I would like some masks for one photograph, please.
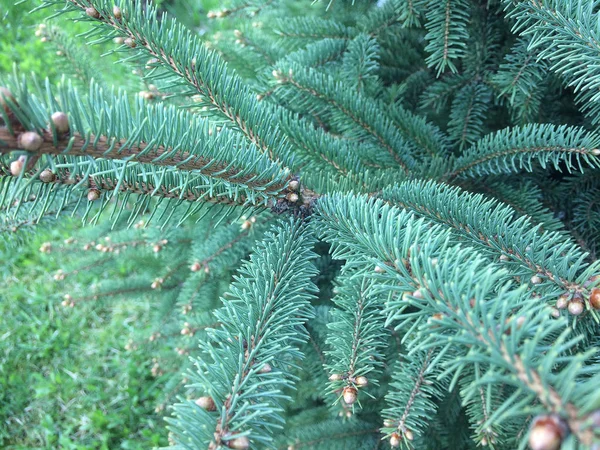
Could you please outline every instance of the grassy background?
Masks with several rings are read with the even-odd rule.
[[[95,274],[79,276],[76,280],[59,283],[52,278],[58,267],[53,258],[46,258],[39,251],[42,242],[64,240],[80,227],[78,220],[62,220],[50,228],[40,228],[22,240],[0,245],[0,448],[5,449],[145,449],[167,445],[167,430],[161,413],[154,412],[169,375],[155,377],[151,376],[152,354],[144,349],[129,352],[124,348],[131,336],[148,326],[151,305],[121,303],[103,306],[93,302],[79,304],[72,308],[60,305],[65,293],[69,292],[69,283],[92,284]],[[70,76],[68,64],[60,61],[51,43],[43,43],[35,34],[36,26],[52,13],[46,10],[28,14],[40,2],[32,0],[16,5],[14,0],[0,0],[0,77],[13,71],[14,65],[20,74],[34,73],[41,79],[48,77],[54,83],[63,75]],[[217,7],[217,0],[202,0],[199,8],[190,9],[189,2],[162,2],[171,12],[180,13],[191,28],[205,16],[205,11]],[[119,80],[115,73],[131,77],[131,68],[111,64],[117,56],[102,60],[99,55],[109,47],[109,43],[102,48],[85,48],[107,70],[106,79]],[[88,23],[75,23],[62,17],[53,21],[72,36],[86,29]],[[102,276],[127,276],[125,262],[116,259],[111,272]],[[74,38],[75,43],[84,45],[83,40]]]
[[[134,330],[147,323],[148,309],[137,305],[121,305],[117,308],[104,308],[93,302],[80,304],[73,308],[61,306],[63,291],[52,275],[57,268],[38,251],[42,242],[66,237],[75,224],[65,223],[60,231],[44,231],[17,248],[0,248],[1,269],[0,298],[0,314],[2,321],[0,336],[0,447],[9,449],[28,448],[106,449],[123,448],[147,448],[167,444],[164,421],[154,412],[164,379],[151,377],[151,356],[140,352],[127,352],[124,347]],[[78,278],[79,283],[87,283],[86,276]],[[115,272],[119,272],[119,264],[116,260]]]

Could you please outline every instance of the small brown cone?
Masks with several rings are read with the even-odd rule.
[[[259,373],[264,374],[269,373],[272,371],[272,367],[270,364],[266,363],[260,368]]]
[[[358,376],[360,377],[356,377],[355,382],[356,385],[362,387],[366,386],[368,385],[368,381],[367,377],[363,376]]]
[[[349,405],[351,405],[356,402],[357,398],[357,389],[351,386],[348,386],[343,389],[343,398],[345,403]]]
[[[213,399],[209,396],[205,396],[198,398],[195,402],[198,406],[208,411],[214,411],[216,410],[216,406]]]
[[[249,440],[246,436],[243,436],[227,441],[227,446],[230,448],[238,450],[245,450],[249,448],[250,444]]]
[[[29,131],[22,133],[19,137],[19,145],[22,149],[30,151],[35,151],[39,150],[42,145],[43,141],[42,137],[35,132]]]
[[[566,427],[560,418],[552,415],[552,416],[537,416],[532,423],[529,434],[529,446],[531,450],[559,450],[566,432]]]
[[[45,169],[40,173],[39,178],[43,183],[50,183],[56,180],[56,175],[49,169]]]
[[[569,313],[573,315],[577,316],[583,313],[584,309],[584,305],[583,302],[576,300],[572,300],[574,301],[569,302],[568,309]]]
[[[593,309],[600,310],[600,289],[598,288],[593,288],[591,292],[589,299],[590,304]]]
[[[52,114],[51,119],[56,129],[59,134],[63,134],[69,131],[69,125],[68,116],[64,112],[58,111]]]
[[[16,177],[20,175],[24,169],[25,159],[22,155],[21,157],[20,157],[16,160],[11,162],[10,167],[10,174]]]
[[[100,14],[96,9],[92,7],[88,7],[85,11],[88,16],[93,18],[98,19],[100,18]]]
[[[90,202],[98,200],[100,197],[100,191],[96,189],[90,189],[87,194],[87,198]]]

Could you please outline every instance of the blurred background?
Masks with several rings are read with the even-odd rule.
[[[187,362],[187,352],[176,342],[162,342],[156,334],[156,315],[172,313],[177,293],[170,296],[151,288],[157,272],[169,272],[161,265],[156,248],[170,231],[157,228],[133,228],[128,236],[118,235],[126,226],[118,224],[111,230],[112,223],[100,217],[97,226],[83,226],[80,217],[64,214],[57,218],[49,214],[35,226],[27,221],[0,222],[0,448],[133,449],[167,445],[167,432],[163,418],[166,407],[181,391],[181,369]],[[39,27],[53,11],[45,10],[30,13],[40,2],[32,0],[15,5],[15,0],[0,0],[0,78],[17,68],[20,74],[35,73],[41,81],[47,76],[53,84],[64,75],[85,85],[90,75],[100,82],[107,80],[134,93],[148,90],[139,74],[129,66],[115,63],[117,55],[100,56],[117,45],[110,43],[90,47],[76,35],[89,29],[89,23],[69,21],[63,17]],[[201,30],[208,11],[217,7],[218,0],[156,2],[162,8],[183,17],[187,25]],[[134,256],[121,258],[106,257],[131,241],[140,241]],[[151,302],[153,294],[160,301],[167,296],[165,311],[156,312],[157,304]],[[180,320],[175,320],[174,335],[180,335]],[[182,280],[167,280],[165,284],[178,287]],[[139,260],[145,261],[145,273],[139,273]],[[110,238],[117,235],[115,247],[110,246]],[[101,66],[102,70],[94,73],[90,68]],[[179,261],[188,262],[186,253]]]

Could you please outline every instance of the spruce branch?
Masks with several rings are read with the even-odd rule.
[[[281,406],[286,397],[281,390],[294,384],[289,370],[302,356],[297,346],[306,340],[305,332],[299,332],[300,326],[312,315],[308,301],[315,289],[309,279],[316,273],[311,261],[314,257],[310,249],[314,242],[309,230],[298,221],[291,220],[279,224],[259,246],[249,262],[244,265],[232,286],[222,309],[214,315],[223,324],[220,328],[209,333],[211,344],[205,347],[205,356],[195,362],[199,370],[193,373],[194,385],[211,396],[217,409],[216,413],[201,409],[193,403],[175,405],[178,418],[171,420],[172,428],[183,445],[194,445],[203,447],[222,448],[235,439],[248,439],[270,446],[272,429],[279,427]],[[197,424],[193,433],[189,434],[190,418]],[[268,364],[269,370],[262,370]]]
[[[373,289],[372,283],[364,273],[349,270],[338,279],[338,286],[333,301],[337,307],[331,311],[332,318],[328,325],[328,332],[327,343],[330,350],[326,351],[328,362],[326,368],[330,375],[329,392],[340,392],[344,389],[353,389],[357,392],[357,396],[371,384],[378,384],[378,373],[381,368],[386,337],[386,331],[384,327],[384,317],[381,313],[381,306],[383,299]]]
[[[583,353],[572,352],[581,338],[568,338],[570,330],[564,328],[564,319],[556,320],[549,319],[549,311],[534,298],[523,295],[523,287],[511,290],[507,284],[500,289],[507,274],[496,267],[489,267],[489,263],[468,249],[447,248],[441,252],[433,245],[431,249],[438,258],[439,263],[434,267],[428,262],[432,257],[428,248],[421,248],[420,252],[411,252],[410,258],[412,270],[421,285],[426,286],[420,299],[407,298],[410,304],[422,308],[428,316],[431,310],[441,312],[441,318],[436,322],[437,328],[431,329],[431,325],[424,325],[424,339],[417,342],[421,349],[439,345],[440,338],[453,342],[445,332],[453,330],[458,333],[463,329],[469,337],[458,345],[471,343],[473,347],[462,357],[450,359],[447,365],[453,371],[461,369],[464,365],[478,361],[494,364],[508,376],[499,376],[496,372],[485,378],[485,384],[508,383],[518,388],[525,388],[531,398],[536,398],[546,410],[562,416],[582,444],[590,445],[594,438],[594,431],[589,422],[594,403],[584,399],[593,389],[594,379],[584,377],[587,370],[583,363],[597,350],[591,349]],[[499,408],[505,418],[520,407],[508,398],[503,408]],[[462,293],[450,287],[446,280],[462,278]],[[549,345],[553,345],[556,351],[542,352]],[[505,323],[494,328],[492,324],[499,320]],[[501,417],[494,417],[497,424],[502,422]],[[564,388],[576,384],[575,390]],[[471,389],[478,390],[478,385],[472,384]],[[440,302],[446,305],[442,310]],[[571,399],[577,399],[578,405]]]
[[[529,0],[525,1],[503,0],[508,17],[515,20],[513,31],[531,39],[528,48],[539,51],[537,59],[546,60],[552,70],[561,75],[567,85],[573,87],[578,94],[577,98],[583,110],[590,114],[595,125],[600,119],[600,108],[598,91],[600,86],[600,70],[597,61],[600,56],[600,41],[597,34],[597,13],[594,2],[583,2],[556,0]]]
[[[106,0],[95,0],[88,2],[77,0],[68,0],[68,7],[60,12],[78,11],[81,13],[91,6],[98,14],[90,20],[97,20],[109,31],[113,31],[124,37],[131,47],[157,60],[186,86],[190,92],[199,94],[208,101],[209,105],[229,121],[232,127],[240,132],[261,151],[273,159],[286,156],[288,149],[283,138],[276,128],[267,126],[274,111],[264,105],[259,105],[255,97],[238,76],[229,70],[218,54],[207,49],[198,37],[169,17],[159,17],[155,6],[140,2],[133,5],[124,5],[117,18],[114,13],[112,1]],[[53,0],[44,0],[44,7],[60,3]]]
[[[381,289],[389,291],[392,282],[397,295],[387,303],[388,321],[406,332],[405,338],[411,343],[413,353],[443,346],[437,361],[450,349],[457,348],[459,354],[445,362],[446,371],[458,376],[467,364],[482,362],[495,365],[507,375],[503,377],[497,373],[485,380],[486,384],[508,383],[526,391],[530,398],[537,398],[546,410],[562,416],[582,443],[591,444],[594,432],[590,421],[596,401],[588,397],[595,388],[595,379],[585,377],[589,370],[582,362],[589,360],[595,349],[579,354],[574,349],[582,337],[569,338],[565,319],[552,319],[548,306],[526,292],[526,285],[511,290],[508,283],[512,276],[470,248],[452,247],[448,235],[435,228],[428,229],[424,223],[382,203],[348,198],[321,199],[318,205],[319,221],[328,225],[323,237],[332,243],[335,258],[347,259],[354,266],[360,267],[373,261],[380,261]],[[494,421],[514,416],[521,406],[508,397]],[[339,211],[349,211],[354,220],[345,220]],[[377,226],[369,223],[368,215],[378,217]],[[544,353],[550,344],[556,351]],[[552,367],[559,367],[555,376]]]
[[[546,285],[532,284],[537,292],[547,291],[557,296],[566,293],[582,295],[586,298],[590,295],[589,278],[599,270],[597,264],[587,266],[584,262],[584,253],[574,244],[560,233],[548,231],[540,235],[527,217],[517,217],[512,208],[492,200],[486,200],[482,197],[447,185],[421,181],[412,181],[384,190],[380,197],[390,202],[457,233],[479,249],[484,254],[488,254],[496,261],[501,261],[511,271],[525,280],[536,281],[535,276],[542,277]]]
[[[438,76],[448,67],[455,74],[457,70],[454,60],[462,58],[466,55],[466,43],[469,38],[467,27],[470,8],[465,0],[445,0],[444,1],[429,3],[426,15],[427,22],[425,26],[429,33],[425,37],[428,42],[426,49],[430,55],[426,60],[429,67],[434,67]]]
[[[544,168],[549,166],[561,171],[565,168],[568,172],[577,171],[583,172],[586,166],[594,168],[600,167],[600,138],[597,134],[578,127],[560,126],[545,124],[530,124],[520,127],[508,128],[485,136],[477,142],[461,156],[455,160],[451,170],[447,173],[446,178],[450,180],[467,177],[475,177],[492,174],[505,174],[514,173],[520,170],[532,171],[533,163],[537,162]]]
[[[415,165],[414,160],[410,153],[410,147],[405,142],[403,138],[383,112],[378,104],[363,95],[355,94],[351,96],[341,83],[312,69],[306,69],[293,63],[287,68],[280,67],[274,73],[278,83],[292,86],[297,92],[291,93],[293,101],[300,102],[310,109],[314,108],[303,94],[307,93],[312,97],[329,105],[351,120],[356,125],[348,130],[350,136],[361,139],[371,139],[389,155],[390,162],[395,163],[406,173]],[[342,120],[338,119],[334,122],[347,127]]]
[[[275,193],[284,186],[289,175],[264,156],[253,152],[252,148],[226,130],[217,132],[209,127],[206,121],[192,114],[161,105],[149,105],[138,98],[133,109],[125,93],[107,96],[97,84],[91,83],[89,98],[84,98],[68,83],[64,83],[55,90],[46,85],[45,89],[30,94],[29,87],[21,82],[16,93],[17,101],[13,103],[5,121],[5,127],[0,127],[0,153],[16,150],[27,150],[33,158],[47,154],[81,156],[106,159],[118,159],[171,167],[229,181],[253,189],[274,189]],[[42,142],[34,148],[26,148],[21,141],[25,130],[35,130]],[[58,129],[56,120],[51,116],[58,111],[66,116]],[[247,161],[246,167],[235,167],[243,161]],[[58,105],[52,98],[60,98],[62,104]]]
[[[389,390],[386,396],[387,408],[382,411],[384,422],[381,432],[389,438],[391,444],[398,443],[408,448],[412,448],[411,442],[414,438],[424,434],[424,420],[434,415],[437,410],[435,399],[442,397],[444,393],[443,384],[436,379],[440,373],[439,367],[431,364],[434,357],[433,348],[425,352],[418,352],[407,357],[403,357],[395,363]]]

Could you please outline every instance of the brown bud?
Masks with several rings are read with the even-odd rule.
[[[53,182],[56,178],[56,175],[49,169],[45,169],[40,173],[39,178],[43,183],[49,183]]]
[[[24,167],[25,161],[25,157],[21,156],[16,160],[12,161],[10,165],[10,174],[16,177],[19,176],[22,172]]]
[[[243,222],[241,226],[241,229],[244,230],[250,229],[252,225],[252,222],[248,220],[247,220]]]
[[[121,9],[117,6],[115,5],[113,8],[113,15],[115,18],[115,19],[119,20],[122,18],[122,14]]]
[[[296,191],[300,188],[299,187],[300,184],[298,180],[291,180],[289,184],[289,188],[294,191]]]
[[[90,202],[98,200],[100,197],[100,191],[96,189],[90,189],[87,194],[87,198]]]
[[[100,18],[100,14],[96,9],[92,7],[88,7],[85,11],[88,16],[94,18],[94,19],[98,19]]]
[[[385,268],[379,265],[376,265],[374,271],[377,273],[385,273]]]
[[[357,389],[351,386],[348,386],[343,389],[343,398],[346,404],[351,405],[357,400]]]
[[[201,266],[200,262],[196,261],[190,266],[190,270],[193,272],[196,272],[200,270],[202,266]]]
[[[567,308],[570,295],[569,293],[563,293],[557,300],[555,305],[557,309],[563,309]]]
[[[343,378],[341,374],[333,374],[329,376],[329,380],[332,381],[341,381]]]
[[[289,202],[294,203],[298,201],[299,200],[299,196],[295,193],[289,193],[286,197]]]
[[[135,48],[137,44],[135,42],[132,38],[126,38],[123,43],[129,47],[131,48]]]
[[[358,376],[360,377],[356,377],[355,382],[356,385],[362,387],[366,386],[368,385],[368,381],[367,377],[363,376]]]
[[[60,134],[66,133],[69,129],[69,123],[67,115],[63,112],[58,111],[52,114],[51,119],[55,127],[57,132]]]
[[[35,132],[28,131],[23,133],[19,137],[19,146],[24,149],[30,151],[35,151],[39,150],[42,145],[43,141],[41,136]]]
[[[405,437],[409,440],[412,441],[414,438],[414,436],[411,430],[407,429],[406,429],[404,433]]]
[[[249,440],[246,436],[243,436],[227,441],[227,446],[230,448],[238,450],[245,450],[249,448],[250,444]]]
[[[124,38],[122,37],[115,37],[113,40],[114,43],[120,45],[124,44]]]
[[[532,276],[530,280],[531,283],[535,285],[540,284],[542,282],[542,278],[538,275],[537,274],[533,276]]]
[[[157,244],[156,243],[153,247],[154,254],[155,253],[157,253],[161,251],[162,247],[161,245]]]
[[[390,436],[390,446],[393,447],[399,447],[401,442],[401,439],[399,434],[395,432]]]
[[[214,411],[216,410],[216,406],[213,399],[209,396],[205,396],[198,398],[195,402],[198,406],[208,411]]]
[[[590,304],[593,309],[599,310],[600,308],[600,289],[598,288],[594,288],[591,292],[589,299]]]
[[[573,301],[569,302],[568,309],[569,313],[576,316],[582,314],[584,307],[583,302],[582,302],[578,300],[571,300]]]
[[[559,450],[567,430],[562,420],[556,416],[553,415],[549,416],[537,416],[532,423],[529,434],[529,445],[532,450]]]

